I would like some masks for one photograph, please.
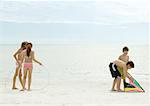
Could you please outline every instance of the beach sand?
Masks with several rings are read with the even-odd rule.
[[[42,67],[34,63],[33,77],[32,82],[31,91],[26,91],[22,92],[18,90],[11,90],[12,84],[12,78],[15,70],[15,62],[12,55],[19,46],[17,45],[1,45],[1,49],[2,53],[1,52],[0,58],[2,59],[0,69],[1,74],[0,75],[0,105],[5,106],[22,106],[26,105],[31,106],[31,105],[40,106],[150,106],[150,89],[149,76],[150,78],[149,69],[149,50],[148,46],[130,46],[129,56],[135,63],[135,68],[130,71],[131,75],[138,81],[145,90],[145,93],[136,93],[114,92],[110,91],[111,89],[113,79],[111,77],[108,66],[109,62],[115,60],[121,53],[122,45],[118,46],[112,45],[105,46],[95,45],[38,45],[34,46],[33,50],[35,51],[37,59],[41,60],[44,66]],[[20,90],[21,88],[17,78],[17,86]]]

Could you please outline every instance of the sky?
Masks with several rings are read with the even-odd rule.
[[[149,25],[150,21],[149,17],[150,11],[150,0],[87,0],[69,0],[71,1],[65,0],[20,0],[22,1],[16,0],[0,0],[0,40],[1,44],[8,43],[8,44],[15,43],[19,43],[25,40],[30,41],[35,43],[64,44],[107,44],[119,44],[123,43],[128,44],[148,44],[149,38]]]

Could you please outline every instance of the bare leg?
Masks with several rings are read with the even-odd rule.
[[[24,69],[24,73],[23,80],[23,89],[21,91],[25,90],[26,81],[27,73],[27,69]]]
[[[16,86],[16,78],[18,75],[19,66],[18,68],[17,66],[13,79],[13,85],[12,89],[17,89]]]
[[[24,85],[23,87],[23,83],[21,70],[20,68],[19,75],[19,79],[23,90]]]
[[[29,70],[28,79],[28,91],[30,91],[31,82],[32,78],[32,69]]]
[[[116,77],[113,82],[112,91],[115,91],[115,87],[117,79]]]
[[[117,77],[117,91],[122,92],[122,90],[120,88],[121,81],[121,77]]]

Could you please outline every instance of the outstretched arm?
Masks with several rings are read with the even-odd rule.
[[[135,79],[127,72],[127,78],[131,80],[132,81]]]
[[[34,51],[32,55],[33,57],[33,61],[34,61],[39,64],[42,65],[42,63],[35,59],[34,53]]]

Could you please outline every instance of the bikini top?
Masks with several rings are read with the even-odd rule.
[[[30,56],[27,56],[26,54],[25,59],[26,60],[31,60],[32,58],[31,54]]]

